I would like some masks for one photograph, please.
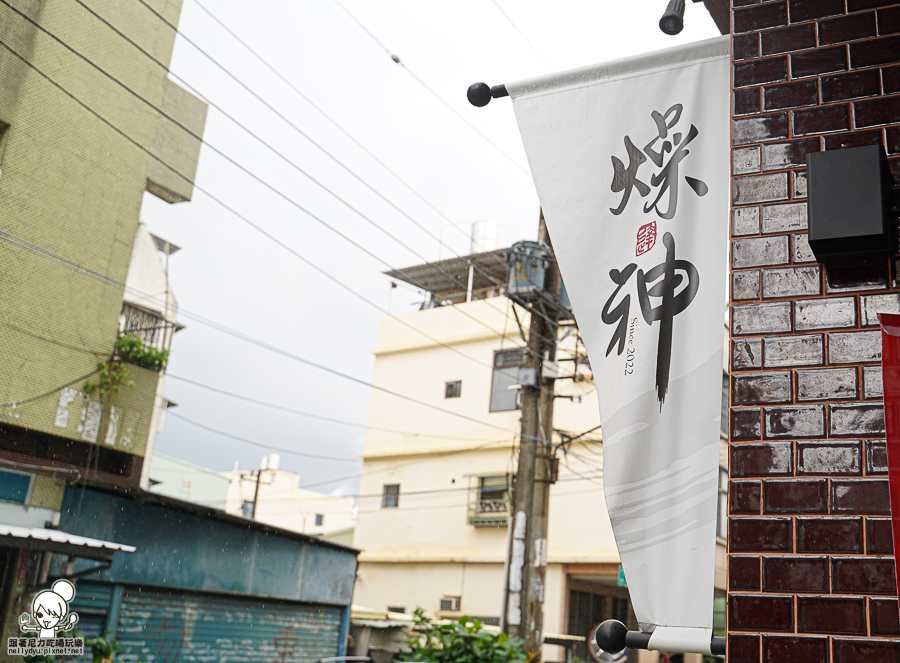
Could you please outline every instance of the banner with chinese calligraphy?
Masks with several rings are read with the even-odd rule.
[[[729,218],[729,40],[725,37],[632,58],[507,85],[559,265],[595,376],[602,424],[605,498],[635,612],[643,630],[651,632],[650,649],[710,653],[713,613],[723,338],[726,297],[727,237]]]

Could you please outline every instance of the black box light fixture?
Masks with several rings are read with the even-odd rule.
[[[890,257],[894,251],[890,215],[890,176],[884,148],[880,145],[867,146],[812,153],[807,155],[807,208],[809,245],[819,263],[845,263],[878,260]]]

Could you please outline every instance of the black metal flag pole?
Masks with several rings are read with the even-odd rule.
[[[467,98],[471,104],[477,107],[484,107],[490,102],[492,98],[500,98],[510,96],[504,84],[493,86],[489,86],[482,82],[471,84],[467,91]]]

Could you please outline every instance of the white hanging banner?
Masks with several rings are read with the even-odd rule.
[[[723,37],[614,62],[507,85],[559,265],[593,368],[599,401],[604,445],[604,484],[606,500],[636,617],[650,637],[650,649],[709,654],[712,635],[723,339],[729,210],[729,38]]]

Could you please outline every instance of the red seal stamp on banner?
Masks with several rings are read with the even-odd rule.
[[[636,257],[652,249],[655,244],[657,237],[657,230],[655,221],[639,227],[637,234]]]

